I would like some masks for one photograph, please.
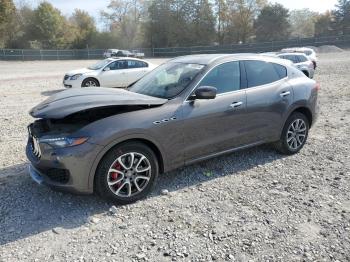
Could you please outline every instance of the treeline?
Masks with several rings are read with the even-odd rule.
[[[105,28],[98,30],[96,20],[86,12],[77,8],[70,17],[63,16],[61,12],[48,2],[42,2],[34,9],[27,5],[17,6],[10,0],[0,0],[0,48],[33,48],[37,49],[94,48],[107,48],[166,47],[232,44],[262,41],[273,41],[318,36],[330,36],[346,34],[350,34],[350,0],[338,0],[338,4],[331,11],[321,14],[305,9],[291,11],[279,4],[272,4],[265,0],[133,0],[113,0],[99,16]]]

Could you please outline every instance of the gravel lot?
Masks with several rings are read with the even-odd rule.
[[[24,151],[26,140],[26,125],[32,121],[27,112],[30,108],[50,95],[63,89],[61,83],[65,71],[87,65],[92,61],[38,62],[0,62],[0,261],[209,261],[214,260],[251,261],[350,261],[350,143],[348,137],[350,133],[350,52],[320,55],[319,67],[315,78],[321,83],[320,102],[322,110],[317,124],[311,131],[307,145],[298,155],[287,157],[281,156],[268,146],[263,146],[221,157],[160,176],[155,192],[147,199],[131,205],[113,208],[110,212],[111,203],[107,203],[95,196],[78,196],[56,192],[36,184],[29,179]]]

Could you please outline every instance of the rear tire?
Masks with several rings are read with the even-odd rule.
[[[308,137],[309,128],[310,124],[307,118],[303,113],[295,112],[288,118],[283,129],[280,140],[275,143],[275,148],[283,154],[290,155],[298,153],[302,149],[306,142]]]
[[[82,83],[82,87],[99,87],[100,85],[98,81],[96,79],[92,78],[89,78],[85,79]]]
[[[107,153],[100,162],[95,175],[95,188],[98,194],[102,197],[111,200],[117,204],[129,204],[144,198],[150,193],[156,182],[159,172],[159,167],[156,155],[154,153],[151,149],[142,143],[136,142],[128,142],[116,146]]]

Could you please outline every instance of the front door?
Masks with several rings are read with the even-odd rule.
[[[202,80],[198,86],[212,86],[217,88],[217,98],[210,100],[203,100],[185,101],[183,105],[184,131],[184,157],[190,161],[236,147],[245,144],[244,136],[246,105],[246,97],[245,90],[241,90],[240,63],[235,61],[225,63],[214,67]]]
[[[109,70],[104,69],[101,73],[101,83],[100,83],[102,87],[123,87],[126,85],[127,79],[127,71],[128,65],[127,61],[123,60],[119,60],[111,63],[107,66]]]

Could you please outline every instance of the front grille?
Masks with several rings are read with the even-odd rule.
[[[64,80],[68,80],[69,79],[69,75],[65,75],[64,78]]]
[[[39,160],[41,156],[41,154],[40,144],[38,138],[35,137],[32,133],[32,128],[31,124],[28,128],[29,138],[30,146],[32,151],[35,157],[36,156]]]
[[[59,169],[53,168],[55,169],[49,169],[46,173],[46,174],[52,181],[64,184],[68,182],[69,180],[69,171],[64,169]]]

